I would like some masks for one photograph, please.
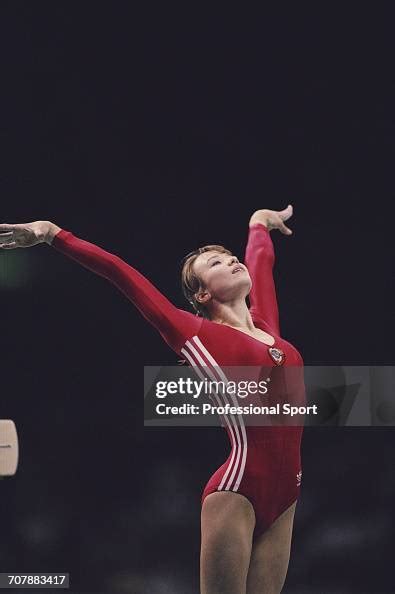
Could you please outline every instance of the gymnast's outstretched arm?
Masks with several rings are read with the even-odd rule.
[[[29,247],[45,242],[90,270],[110,281],[132,301],[142,314],[160,333],[169,346],[179,354],[184,342],[199,331],[202,319],[173,305],[148,279],[118,256],[106,251],[94,244],[74,236],[72,232],[65,230],[49,221],[37,221],[31,223],[10,225],[6,224],[0,224],[0,247],[4,249],[11,249],[21,247]]]
[[[293,213],[293,207],[289,204],[286,209],[279,211],[264,209],[256,211],[252,216],[249,223],[249,233],[245,256],[245,262],[252,280],[252,286],[249,296],[251,305],[250,310],[253,317],[258,317],[264,320],[270,329],[276,334],[280,334],[278,303],[277,302],[275,285],[273,277],[273,268],[275,260],[275,255],[270,233],[271,229],[278,229],[287,236],[293,233],[284,223]]]

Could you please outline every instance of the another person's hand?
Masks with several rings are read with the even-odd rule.
[[[37,221],[35,222],[20,224],[0,224],[0,248],[5,249],[24,248],[33,246],[37,244],[45,242],[47,229],[45,221]]]
[[[292,230],[285,225],[284,221],[288,220],[293,214],[293,208],[290,203],[286,208],[280,211],[276,211],[267,209],[263,209],[255,211],[250,220],[249,224],[250,226],[257,223],[261,223],[267,227],[269,231],[273,229],[279,229],[283,234],[290,235],[292,234]]]

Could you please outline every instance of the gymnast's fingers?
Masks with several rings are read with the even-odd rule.
[[[11,249],[16,248],[18,247],[16,242],[14,240],[13,242],[7,243],[0,243],[0,249]]]
[[[293,207],[290,203],[286,208],[281,211],[278,212],[279,215],[283,221],[285,221],[289,219],[293,214]]]
[[[292,230],[289,228],[281,221],[279,224],[278,228],[283,234],[290,235],[292,234]]]
[[[0,243],[2,243],[8,241],[13,234],[13,232],[6,232],[4,233],[0,233]]]

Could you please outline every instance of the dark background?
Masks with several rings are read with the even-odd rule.
[[[307,364],[393,364],[393,275],[394,47],[392,15],[385,5],[354,8],[279,6],[256,13],[247,7],[149,7],[144,15],[132,11],[132,3],[2,2],[1,7],[1,223],[48,220],[117,254],[140,270],[179,306],[185,307],[179,286],[180,261],[184,254],[207,242],[223,243],[242,258],[249,216],[258,208],[280,209],[293,203],[292,238],[273,232],[277,256],[276,277],[283,336],[299,348]],[[1,356],[0,418],[14,419],[20,438],[20,464],[16,476],[0,483],[0,572],[71,572],[72,591],[149,594],[198,594],[200,493],[206,481],[227,456],[227,439],[220,429],[156,429],[143,427],[143,364],[175,363],[176,357],[124,296],[111,285],[44,244],[33,249],[0,252]],[[303,486],[296,516],[291,562],[284,592],[290,594],[395,593],[393,569],[395,472],[393,427],[306,429],[303,444]]]

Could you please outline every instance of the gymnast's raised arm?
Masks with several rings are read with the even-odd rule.
[[[85,267],[110,281],[132,301],[142,314],[160,333],[169,346],[179,354],[186,340],[198,332],[202,319],[176,307],[146,278],[139,272],[119,257],[87,241],[81,239],[49,221],[37,221],[32,223],[18,224],[0,224],[0,247],[4,250],[25,247],[31,247],[40,243],[47,243]]]
[[[280,335],[279,316],[275,285],[272,272],[275,260],[274,248],[270,235],[271,229],[277,229],[286,235],[291,235],[292,231],[283,223],[293,215],[293,205],[289,205],[283,211],[277,211],[265,209],[257,210],[252,216],[249,223],[249,233],[245,256],[245,263],[248,269],[252,282],[252,287],[249,295],[250,301],[250,309],[252,316],[258,317],[264,320],[270,329],[276,334]]]

